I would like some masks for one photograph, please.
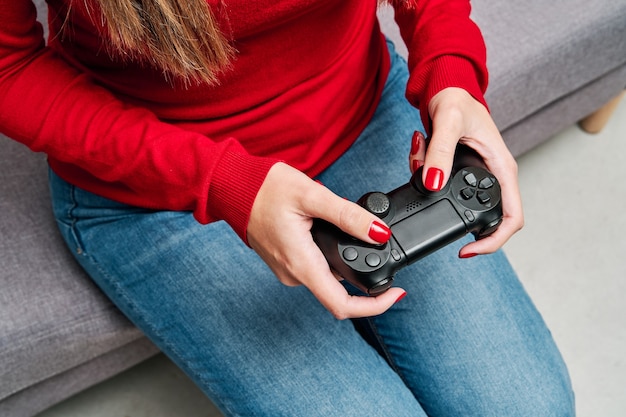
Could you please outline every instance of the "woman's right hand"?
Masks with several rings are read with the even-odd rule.
[[[313,240],[311,230],[314,218],[319,218],[334,224],[347,233],[361,240],[371,243],[385,243],[389,238],[391,233],[381,220],[358,205],[336,195],[322,185],[312,180],[301,172],[283,163],[277,163],[270,170],[256,197],[250,216],[247,232],[248,243],[268,265],[283,284],[291,286],[305,285],[327,310],[339,319],[373,316],[383,313],[406,294],[402,288],[392,288],[377,297],[361,296],[350,296],[331,271],[325,258]]]

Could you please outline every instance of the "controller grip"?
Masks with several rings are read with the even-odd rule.
[[[328,263],[331,270],[364,293],[374,296],[386,291],[393,284],[393,276],[398,265],[388,260],[393,256],[404,258],[398,251],[393,249],[393,243],[389,242],[383,245],[372,245],[350,236],[334,225],[321,219],[315,219],[311,231],[313,239],[322,252]]]

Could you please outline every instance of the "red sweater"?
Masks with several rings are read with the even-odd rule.
[[[98,18],[84,8],[83,2],[75,2],[64,32],[60,33],[69,0],[49,0],[50,43],[44,45],[41,26],[35,22],[35,9],[30,0],[0,0],[0,131],[49,157],[50,166],[59,176],[76,185],[114,200],[147,208],[191,211],[200,223],[225,219],[243,239],[253,201],[270,167],[280,159],[314,177],[351,145],[373,114],[386,78],[390,61],[376,18],[376,0],[226,0],[227,8],[214,7],[219,23],[228,26],[238,52],[232,69],[223,76],[219,87],[202,86],[176,87],[164,79],[160,71],[135,63],[123,63],[107,55]],[[469,0],[423,0],[413,9],[396,9],[396,17],[409,50],[410,79],[406,94],[428,124],[427,105],[430,98],[444,87],[460,86],[482,101],[487,82],[484,45],[479,30],[469,19]]]

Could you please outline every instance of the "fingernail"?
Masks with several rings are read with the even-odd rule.
[[[379,243],[386,243],[390,239],[391,235],[391,231],[388,227],[381,223],[377,221],[373,221],[368,232],[368,236],[375,241]]]
[[[421,167],[421,164],[419,160],[413,160],[412,163],[412,171],[415,172]]]
[[[461,254],[460,253],[459,258],[464,259],[466,259],[474,257],[478,255],[477,253],[467,253],[465,254]]]
[[[404,298],[407,294],[406,290],[405,292],[404,292],[398,297],[394,303],[397,303]]]
[[[419,150],[422,137],[423,139],[423,135],[420,131],[415,131],[412,137],[411,154],[413,155],[417,153]]]
[[[440,191],[443,186],[443,182],[444,178],[443,171],[437,168],[430,167],[427,172],[425,181],[424,186],[428,189],[432,191]]]

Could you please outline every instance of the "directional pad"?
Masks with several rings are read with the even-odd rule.
[[[482,189],[487,189],[491,188],[494,184],[494,181],[489,177],[484,177],[480,182],[478,186]]]
[[[482,204],[487,204],[491,199],[490,194],[484,191],[478,191],[477,196],[478,201]]]
[[[480,170],[467,168],[461,171],[455,182],[454,191],[457,200],[463,203],[463,205],[474,210],[483,210],[491,208],[494,204],[498,204],[499,187],[496,178],[483,170]]]
[[[464,198],[462,199],[468,200],[473,197],[475,193],[475,189],[473,188],[467,187],[462,190],[461,191],[461,196]]]
[[[472,187],[476,187],[477,184],[477,180],[474,174],[473,173],[469,173],[463,177],[466,184]]]

